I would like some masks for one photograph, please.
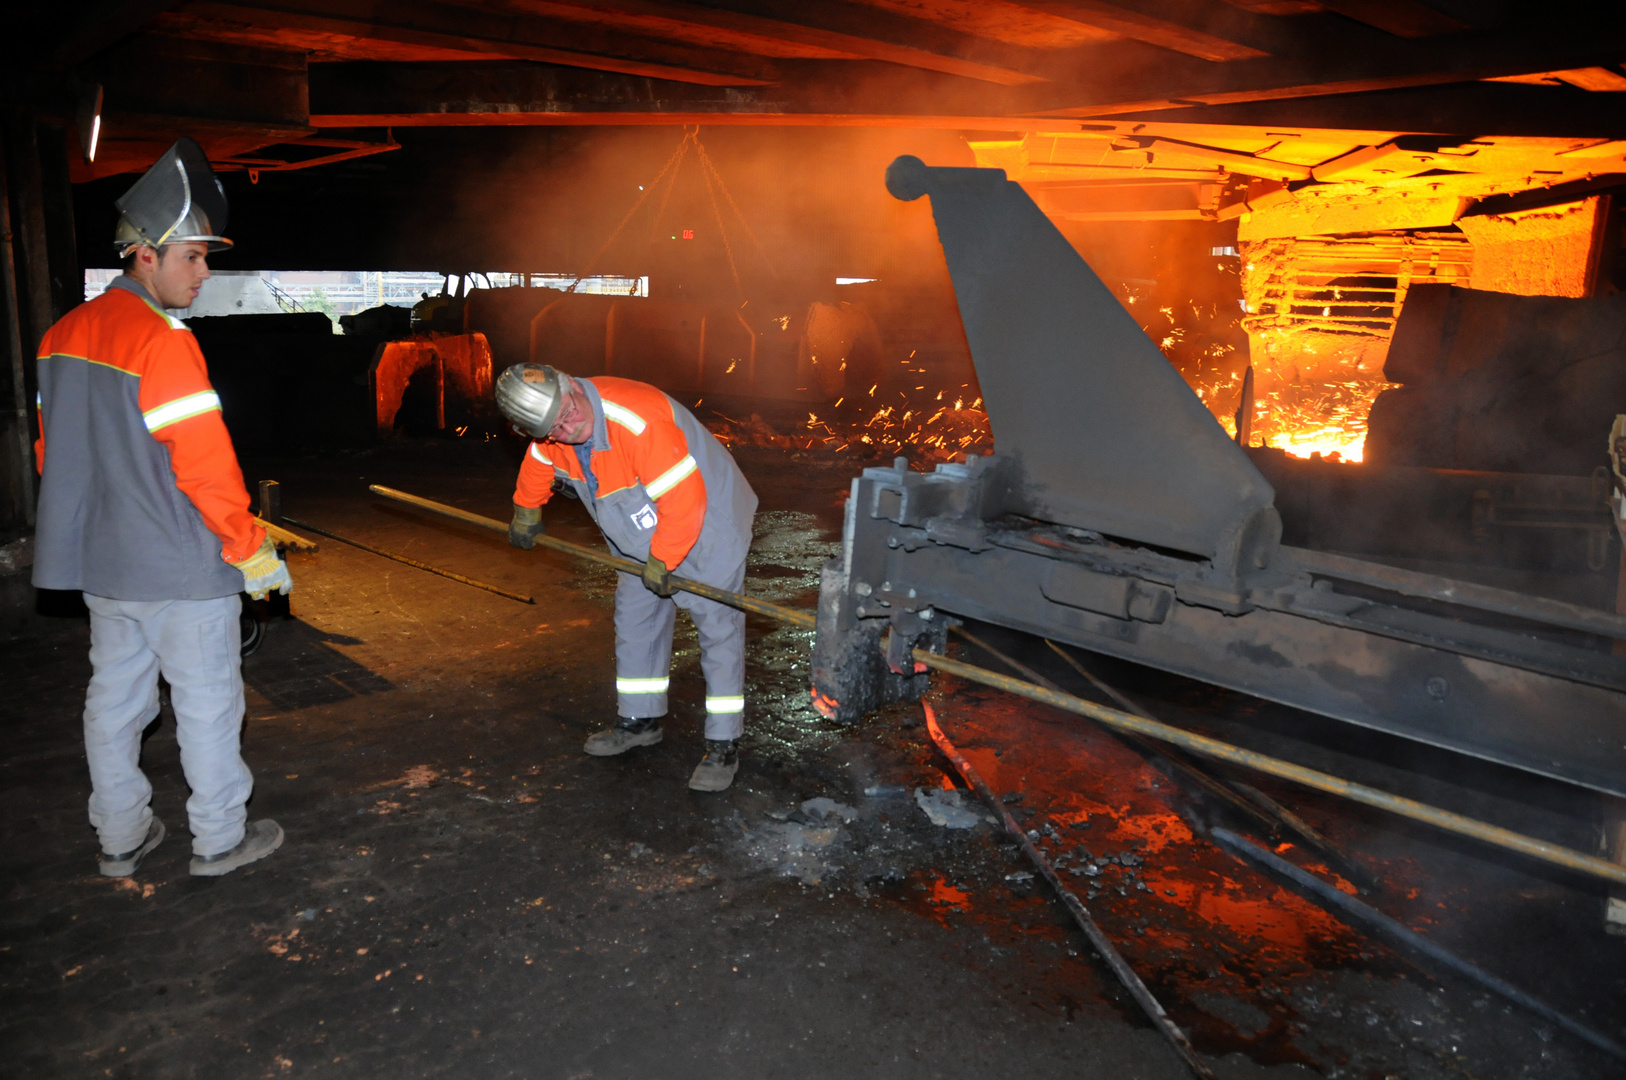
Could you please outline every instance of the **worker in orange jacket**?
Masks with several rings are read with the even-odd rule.
[[[158,676],[169,683],[183,770],[191,792],[186,808],[193,839],[192,875],[219,876],[273,852],[284,836],[274,821],[246,822],[252,777],[238,750],[245,705],[240,669],[240,592],[260,597],[292,589],[287,570],[249,510],[249,497],[199,348],[185,324],[164,310],[190,307],[208,275],[207,254],[225,248],[226,197],[196,142],[182,138],[120,200],[116,240],[125,270],[101,296],[73,310],[48,331],[40,346],[37,460],[41,475],[33,582],[38,588],[81,591],[90,614],[92,668],[84,715],[86,753],[92,782],[89,813],[101,844],[100,870],[106,876],[129,876],[165,836],[164,824],[151,812],[151,786],[139,765],[142,731],[159,713]]]
[[[742,588],[757,498],[728,451],[686,409],[652,385],[614,377],[574,378],[542,365],[520,364],[504,370],[495,387],[499,407],[517,429],[533,438],[520,469],[509,536],[512,545],[529,549],[543,529],[540,510],[560,483],[580,499],[616,553],[644,564],[643,574],[621,573],[615,598],[618,723],[589,737],[584,748],[592,756],[610,756],[662,741],[659,718],[666,713],[672,639],[677,607],[687,610],[696,625],[706,686],[705,752],[688,785],[700,791],[724,791],[735,777],[744,722],[744,614],[734,608],[671,588],[672,574],[737,592]]]

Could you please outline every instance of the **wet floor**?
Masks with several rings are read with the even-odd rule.
[[[497,447],[422,441],[355,456],[244,463],[250,477],[282,480],[287,515],[537,598],[526,606],[332,542],[292,558],[294,617],[276,620],[244,671],[250,701],[244,753],[257,778],[252,814],[279,819],[289,840],[273,858],[218,880],[187,877],[184,795],[168,711],[149,734],[144,757],[170,837],[133,880],[97,877],[78,720],[88,669],[84,623],[61,617],[0,648],[6,749],[0,755],[0,1047],[8,1075],[150,1077],[991,1077],[1183,1077],[1185,1071],[974,799],[969,829],[935,826],[919,804],[958,783],[909,706],[843,729],[820,720],[807,703],[809,633],[750,618],[748,733],[736,786],[720,796],[688,792],[704,702],[693,632],[681,619],[665,742],[615,760],[585,758],[579,743],[614,713],[610,573],[378,501],[365,485],[383,483],[503,518],[513,478]],[[1433,975],[1233,861],[1199,834],[1212,815],[1153,762],[1074,717],[942,678],[930,697],[944,729],[1012,808],[1221,1077],[1588,1077],[1618,1074],[1611,1060],[1458,978]],[[1286,787],[1259,782],[1385,881],[1366,901],[1610,1035],[1626,1030],[1626,945],[1602,934],[1601,893],[1587,884]],[[1082,658],[1164,719],[1579,846],[1595,845],[1596,800],[1455,759],[1397,744],[1149,671]],[[850,461],[752,447],[738,456],[762,499],[747,588],[782,603],[812,606],[820,563],[835,549]],[[981,627],[978,632],[1071,689],[1078,680],[1037,642]],[[597,542],[579,506],[549,507],[549,529],[569,540]],[[1278,838],[1272,845],[1307,867],[1318,864]],[[964,660],[999,666],[969,645],[955,646]]]

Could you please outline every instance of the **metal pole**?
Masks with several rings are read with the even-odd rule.
[[[768,602],[684,578],[672,577],[672,587],[752,613],[762,615],[806,629],[813,629],[817,623],[813,613]],[[376,494],[507,535],[507,523],[380,485],[371,485],[369,490]],[[644,567],[634,561],[553,537],[544,533],[535,537],[535,544],[591,561],[625,573],[641,575]]]
[[[1221,789],[1228,792],[1235,791],[1270,819],[1286,827],[1328,861],[1331,866],[1364,892],[1378,890],[1381,881],[1372,872],[1349,856],[1296,815],[1257,789],[1239,781],[1232,780],[1221,785]],[[1071,667],[1127,712],[1149,720],[1157,719],[1084,667],[1077,659],[1048,638],[1045,643]],[[1059,689],[1052,685],[1046,688]]]
[[[7,347],[13,391],[17,448],[17,483],[27,526],[35,525],[34,487],[30,433],[15,267],[4,139],[0,137],[0,295],[4,308],[3,315],[7,324]]]
[[[1094,719],[1109,727],[1168,742],[1197,754],[1229,762],[1351,800],[1605,880],[1626,885],[1625,866],[1399,796],[1065,694],[921,649],[914,649],[914,659],[938,670]],[[753,613],[760,614],[806,629],[816,628],[816,615],[674,576],[674,587]],[[503,522],[375,484],[369,489],[378,494],[505,534],[508,526]],[[638,563],[544,535],[536,537],[536,543],[629,573],[642,574]]]
[[[1296,816],[1253,789],[1241,784],[1242,792],[1235,790],[1225,782],[1198,769],[1175,750],[1128,732],[1113,730],[1113,734],[1149,758],[1161,758],[1184,780],[1261,827],[1274,840],[1284,827],[1329,861],[1330,865],[1365,892],[1378,885],[1374,876]],[[1054,692],[1064,692],[1060,686],[1028,666],[1000,651],[962,627],[955,627],[954,632],[1038,685]],[[1148,720],[1156,719],[1095,676],[1048,639],[1047,644],[1083,676],[1127,712]]]
[[[1626,1048],[1497,977],[1460,958],[1392,918],[1354,898],[1282,858],[1225,829],[1214,828],[1210,835],[1223,849],[1343,919],[1395,944],[1424,956],[1480,984],[1619,1059],[1626,1060]]]
[[[1062,899],[1064,905],[1100,955],[1154,1025],[1179,1054],[1191,1072],[1201,1080],[1215,1080],[1214,1074],[1198,1056],[1184,1032],[1170,1019],[1162,1006],[1096,923],[1081,900],[1062,883],[1053,866],[1031,841],[1009,811],[967,759],[957,750],[942,731],[930,706],[923,703],[926,725],[932,740],[989,808],[999,815],[1007,833],[1016,839],[1031,862]]]
[[[480,589],[526,604],[535,604],[534,598],[506,590],[496,586],[393,553],[385,551],[284,515],[282,520],[292,525],[349,545],[379,556]]]
[[[1164,741],[1201,755],[1230,762],[1481,841],[1612,882],[1626,884],[1626,867],[1558,845],[1337,777],[1090,702],[916,648],[914,659],[944,672],[1098,720],[1107,726]]]

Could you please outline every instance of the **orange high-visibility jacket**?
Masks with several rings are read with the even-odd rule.
[[[598,489],[590,491],[575,446],[533,440],[523,460],[513,501],[519,506],[538,507],[549,501],[556,478],[571,485],[616,551],[641,563],[652,554],[674,571],[688,559],[683,575],[703,581],[745,557],[757,498],[726,449],[689,412],[657,388],[644,383],[614,377],[576,378],[593,404],[595,419],[589,458]]]
[[[39,351],[39,438],[34,445],[41,476],[34,583],[43,588],[82,590],[98,596],[127,600],[210,599],[242,591],[242,575],[231,565],[253,555],[266,534],[254,521],[244,481],[199,347],[185,324],[164,312],[140,284],[121,276],[99,297],[74,309],[47,332]]]

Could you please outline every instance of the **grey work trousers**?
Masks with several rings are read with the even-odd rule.
[[[106,854],[119,854],[139,848],[151,824],[151,785],[139,765],[142,731],[159,713],[158,676],[169,682],[183,772],[192,793],[186,803],[195,856],[215,855],[233,848],[243,837],[253,777],[240,756],[240,734],[246,704],[240,669],[240,597],[236,595],[207,600],[121,601],[84,594],[90,612],[92,673],[84,715],[85,746],[92,784],[88,813]]]
[[[744,733],[744,612],[684,591],[663,599],[649,590],[637,574],[621,573],[615,597],[615,612],[618,712],[624,718],[660,717],[666,714],[675,613],[680,607],[689,613],[696,626],[706,687],[705,739],[736,740]],[[744,558],[729,573],[709,579],[707,583],[732,591],[741,591],[745,573]]]

